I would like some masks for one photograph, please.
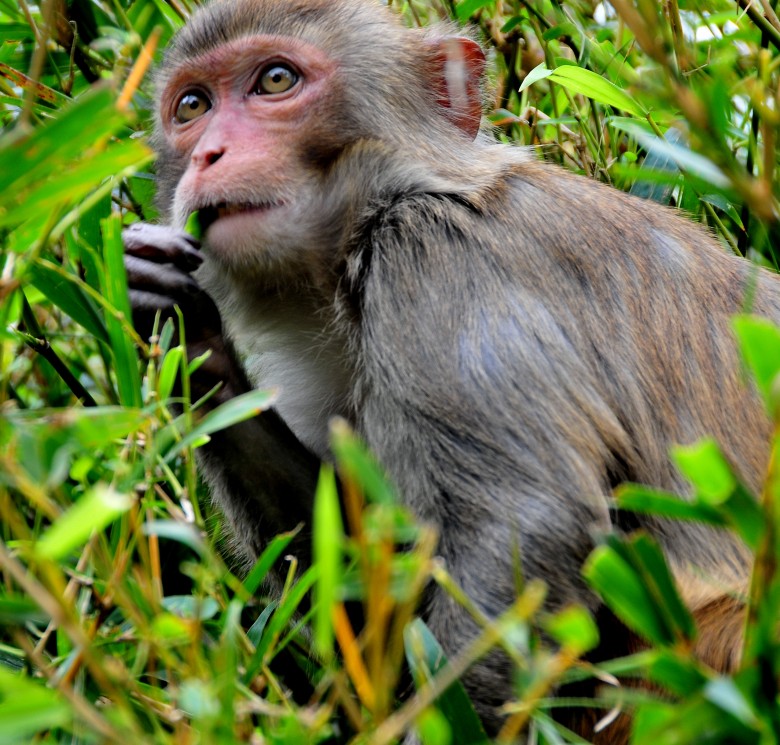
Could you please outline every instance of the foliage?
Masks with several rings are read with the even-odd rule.
[[[621,508],[707,523],[738,533],[755,554],[743,664],[734,677],[721,676],[690,657],[696,625],[678,595],[658,548],[646,535],[610,539],[593,554],[584,570],[590,582],[619,617],[648,643],[645,652],[595,666],[581,658],[598,643],[594,622],[583,608],[543,615],[544,588],[531,581],[519,589],[517,602],[498,619],[486,619],[470,604],[434,556],[436,536],[397,507],[389,484],[351,433],[341,424],[332,433],[345,500],[343,526],[331,471],[323,470],[316,503],[313,567],[305,570],[283,557],[292,535],[279,536],[244,576],[234,570],[217,515],[200,495],[192,452],[214,431],[269,406],[271,395],[256,391],[202,418],[186,396],[191,368],[167,326],[150,345],[131,328],[120,236],[121,225],[154,217],[152,156],[141,136],[150,129],[150,85],[143,77],[147,65],[191,11],[192,0],[45,0],[37,5],[0,0],[0,574],[0,742],[315,742],[360,734],[375,744],[395,741],[414,724],[425,743],[476,743],[485,735],[457,679],[471,662],[498,644],[517,665],[502,741],[512,741],[526,727],[532,742],[578,742],[551,714],[562,705],[636,710],[633,743],[772,743],[780,739],[778,617],[780,613],[778,475],[774,458],[758,500],[734,480],[713,442],[674,454],[695,489],[692,501],[630,485],[615,495]],[[615,0],[609,5],[587,0],[395,0],[410,24],[448,17],[477,25],[494,56],[488,113],[501,138],[536,147],[542,157],[649,198],[678,205],[713,228],[727,249],[775,267],[778,263],[777,102],[780,30],[774,2]],[[483,632],[457,657],[446,662],[436,640],[412,615],[427,582],[437,582],[473,615]],[[778,421],[779,330],[746,315],[735,321],[735,332],[773,420]],[[558,686],[589,678],[604,682],[595,700],[551,697]],[[656,692],[617,685],[616,674],[651,679]],[[398,701],[405,659],[418,691]],[[180,410],[169,407],[178,377],[184,392]],[[273,593],[264,582],[272,575],[279,579]]]

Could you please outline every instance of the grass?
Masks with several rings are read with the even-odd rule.
[[[674,454],[695,491],[692,501],[628,486],[616,495],[622,507],[706,522],[737,532],[756,554],[743,664],[733,676],[721,676],[691,659],[694,622],[678,598],[657,547],[644,536],[605,542],[587,562],[587,577],[613,611],[648,642],[645,652],[595,668],[582,658],[598,641],[594,622],[582,608],[550,617],[542,612],[544,587],[533,582],[519,588],[517,602],[498,620],[483,619],[435,559],[436,536],[398,507],[391,486],[350,431],[336,427],[333,444],[345,497],[344,519],[338,507],[332,472],[324,469],[316,499],[313,567],[303,569],[284,557],[292,535],[279,536],[245,575],[232,563],[220,521],[199,486],[192,453],[214,431],[270,405],[270,395],[257,391],[194,423],[189,402],[170,408],[175,379],[190,372],[168,326],[152,346],[132,330],[122,263],[121,227],[137,219],[155,219],[152,156],[142,137],[150,128],[150,88],[143,73],[190,11],[190,1],[75,0],[66,4],[0,1],[0,607],[0,742],[315,742],[356,737],[378,745],[395,741],[413,725],[430,745],[480,742],[485,735],[457,679],[473,660],[498,645],[516,662],[517,675],[501,740],[510,743],[526,728],[532,742],[578,742],[551,716],[562,703],[635,710],[634,743],[774,743],[780,739],[778,616],[778,476],[773,460],[762,495],[749,495],[733,480],[712,443]],[[613,0],[611,9],[584,0],[503,2],[429,0],[398,5],[411,25],[449,16],[476,24],[493,53],[490,116],[500,138],[537,148],[541,157],[648,198],[677,205],[711,227],[727,249],[773,268],[778,264],[777,102],[780,30],[774,2]],[[413,613],[427,582],[438,582],[477,619],[483,633],[459,657],[445,662],[436,642]],[[745,358],[776,422],[780,333],[769,324],[745,317],[735,324]],[[562,700],[551,695],[561,684],[595,676],[605,683],[595,700]],[[615,674],[646,677],[657,684],[656,693],[615,685]],[[417,690],[399,701],[406,674]]]

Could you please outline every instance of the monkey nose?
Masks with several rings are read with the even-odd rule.
[[[217,162],[225,153],[225,148],[221,147],[211,148],[193,152],[192,161],[194,165],[201,169],[207,168]]]

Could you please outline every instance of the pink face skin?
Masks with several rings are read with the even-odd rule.
[[[169,145],[188,164],[175,192],[174,221],[182,226],[192,211],[201,210],[208,215],[207,245],[217,254],[234,261],[259,242],[266,242],[285,226],[288,234],[290,223],[305,200],[309,180],[301,156],[307,142],[317,137],[326,92],[333,89],[336,63],[316,47],[296,39],[274,36],[255,36],[232,41],[198,57],[173,72],[163,92],[160,111],[163,130]]]

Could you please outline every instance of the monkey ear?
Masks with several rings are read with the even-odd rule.
[[[477,134],[480,126],[482,113],[481,83],[486,64],[484,52],[478,43],[466,37],[451,36],[426,40],[432,49],[433,70],[432,83],[438,98],[438,103],[447,109],[446,114],[450,121],[473,139]]]

